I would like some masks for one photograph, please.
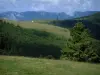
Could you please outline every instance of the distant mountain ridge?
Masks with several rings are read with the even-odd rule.
[[[62,20],[67,19],[71,19],[72,17],[64,13],[65,12],[60,13],[46,12],[42,11],[36,12],[38,11],[33,11],[19,12],[10,11],[8,12],[4,12],[0,14],[0,18],[6,18],[12,20],[27,20],[25,21],[30,20],[35,20],[33,19],[38,20],[54,20],[58,19]]]
[[[23,20],[27,21],[32,20],[55,20],[59,19],[60,20],[71,19],[75,18],[80,17],[91,15],[99,11],[93,11],[79,12],[75,12],[73,16],[67,15],[66,13],[62,12],[60,13],[52,12],[38,11],[31,11],[21,12],[9,11],[7,12],[0,13],[0,18],[6,18],[12,20],[19,20],[19,21]]]

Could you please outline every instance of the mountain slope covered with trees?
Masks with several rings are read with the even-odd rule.
[[[14,24],[4,21],[0,20],[0,54],[5,55],[17,55],[21,56],[38,57],[42,57],[58,59],[65,59],[81,61],[92,62],[100,62],[100,46],[99,48],[100,43],[99,40],[94,39],[89,32],[84,26],[82,23],[76,23],[74,27],[71,29],[70,30],[71,37],[69,39],[64,37],[60,37],[52,33],[35,29],[24,28],[20,27],[20,25],[15,26]],[[66,33],[65,35],[67,35]]]
[[[63,20],[53,21],[52,23],[56,25],[57,26],[63,27],[66,28],[70,28],[74,27],[74,25],[78,22],[82,22],[85,26],[85,27],[89,29],[90,32],[94,37],[95,38],[100,40],[100,33],[99,35],[100,31],[100,12],[94,14],[93,15],[79,18],[77,18],[70,20]]]

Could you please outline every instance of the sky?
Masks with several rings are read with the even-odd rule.
[[[11,11],[23,12],[26,11],[40,11],[55,12],[64,12],[70,15],[71,15],[76,11],[100,11],[100,0],[0,0],[0,12]]]

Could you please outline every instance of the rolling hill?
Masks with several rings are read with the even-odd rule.
[[[56,35],[60,37],[70,38],[70,31],[68,29],[57,26],[51,25],[53,24],[47,24],[53,21],[51,20],[33,20],[33,22],[31,21],[16,21],[8,20],[4,20],[10,23],[12,23],[17,26],[18,25],[24,28],[32,29],[41,30],[39,31],[44,31],[55,34]]]
[[[66,28],[71,28],[76,24],[74,23],[81,22],[85,25],[85,27],[89,29],[91,33],[96,39],[100,39],[100,12],[99,12],[97,13],[96,13],[90,16],[88,16],[77,18],[70,20],[65,20],[53,21],[52,23],[58,26]]]
[[[3,34],[1,35],[0,36],[0,54],[11,55],[27,56],[34,57],[38,57],[42,56],[43,57],[51,55],[53,57],[58,59],[59,58],[61,54],[61,50],[65,47],[66,44],[68,39],[72,36],[70,36],[70,31],[67,29],[55,26],[45,23],[44,22],[46,21],[40,21],[38,22],[37,20],[33,22],[31,21],[20,21],[4,20],[0,20],[0,34]],[[2,37],[3,35],[3,39]]]
[[[99,12],[97,13],[96,13],[90,16],[81,17],[76,19],[77,20],[86,20],[92,22],[92,23],[100,25],[100,12]]]
[[[95,13],[100,12],[98,11],[88,11],[80,12],[76,11],[75,13],[74,11],[74,18],[78,18],[86,16],[93,15]]]

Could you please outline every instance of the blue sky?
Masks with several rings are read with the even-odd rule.
[[[0,0],[0,12],[11,11],[16,11],[20,12],[27,11],[41,11],[56,12],[64,12],[71,15],[74,13],[72,12],[79,11],[100,11],[100,0]]]

